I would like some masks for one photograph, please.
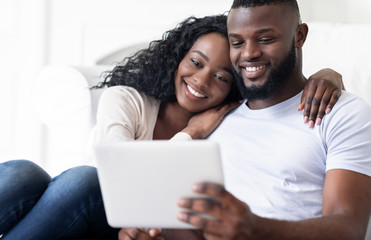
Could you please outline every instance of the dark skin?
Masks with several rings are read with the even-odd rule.
[[[178,203],[180,207],[198,212],[210,214],[217,220],[209,220],[182,211],[177,218],[182,221],[187,222],[203,230],[206,239],[335,239],[363,239],[367,228],[368,221],[371,211],[371,178],[363,174],[341,169],[334,169],[327,172],[325,178],[322,203],[322,217],[315,218],[298,221],[288,221],[269,219],[258,216],[251,212],[247,204],[239,200],[219,185],[208,183],[196,184],[193,190],[198,193],[206,194],[217,199],[218,203],[203,199],[180,199]],[[269,62],[272,66],[280,61],[280,55],[288,50],[293,38],[295,39],[295,46],[299,53],[305,41],[308,30],[307,24],[298,24],[298,19],[282,10],[280,5],[270,5],[258,7],[232,9],[228,19],[228,31],[231,37],[230,43],[242,42],[242,45],[256,40],[263,29],[271,29],[274,40],[267,44],[251,44],[247,50],[242,47],[231,51],[232,64],[238,69],[241,53],[246,58],[256,58],[261,57],[263,63]],[[296,66],[285,85],[269,98],[264,100],[249,101],[249,107],[255,109],[262,109],[283,101],[299,93],[304,86],[305,79],[301,72],[301,58],[298,57]],[[256,84],[263,84],[266,79],[265,72],[252,81],[245,75],[244,80],[245,85]]]
[[[154,131],[153,139],[169,139],[177,133],[181,131],[188,133],[194,139],[202,139],[209,135],[217,126],[226,114],[241,103],[234,103],[224,104],[222,103],[230,90],[231,83],[233,79],[231,72],[231,67],[229,57],[229,47],[227,39],[223,36],[217,33],[212,33],[200,37],[181,62],[175,75],[175,80],[177,102],[165,103],[161,103]],[[123,228],[119,234],[120,240],[139,239],[152,239],[146,229]],[[181,239],[187,240],[197,238],[202,235],[200,232],[184,230],[167,230],[162,233],[166,238]],[[187,85],[199,94],[207,97],[197,97],[189,91]],[[161,232],[154,228],[151,232],[153,236],[157,235]],[[157,238],[161,239],[162,235]]]
[[[232,75],[226,69],[230,68],[230,59],[225,57],[229,55],[229,46],[227,40],[220,35],[215,34],[205,40],[213,40],[204,44],[197,41],[181,63],[175,77],[175,81],[178,101],[171,103],[162,103],[159,112],[154,132],[154,139],[169,139],[176,133],[182,131],[187,133],[194,139],[202,139],[206,137],[215,129],[226,114],[241,103],[221,104],[224,98],[231,80]],[[163,238],[168,239],[203,239],[203,231],[179,230],[139,229],[127,228],[123,228],[119,234],[120,240],[139,239],[159,239]],[[328,98],[326,104],[322,104],[322,109],[330,108],[329,102],[333,92],[340,89],[332,84],[332,79],[324,84],[316,84],[317,88],[309,87],[307,93],[315,95],[317,91],[325,91],[330,88],[329,95],[320,94],[323,98]],[[188,84],[195,91],[202,95],[208,96],[206,98],[202,97],[198,98],[191,95],[186,86]],[[325,74],[327,79],[329,73],[337,81],[338,73],[333,74],[324,69],[320,74]],[[314,81],[308,83],[312,84],[317,81],[315,76]],[[211,44],[216,42],[216,47]],[[219,52],[214,49],[223,50]],[[204,111],[206,109],[211,107],[211,109]],[[224,96],[220,97],[222,93]]]
[[[337,101],[341,93],[339,89],[326,89],[319,87],[323,84],[323,79],[330,74],[339,75],[334,77],[341,80],[342,76],[330,69],[324,69],[308,78],[307,83],[304,88],[303,93],[301,100],[301,103],[298,109],[299,111],[303,110],[304,120],[311,128],[314,124],[319,125],[321,122],[324,114],[329,114],[332,108]],[[341,83],[342,90],[345,90],[343,83]],[[338,83],[335,79],[331,79],[333,80],[335,85]],[[317,87],[317,91],[313,90]]]
[[[222,104],[227,95],[230,90],[233,79],[232,72],[229,59],[225,57],[229,52],[229,46],[226,38],[217,33],[211,33],[200,37],[181,62],[175,75],[175,80],[177,102],[161,103],[154,131],[154,139],[169,139],[174,136],[177,132],[183,131],[188,133],[194,138],[205,138],[220,122],[224,115],[240,104],[238,103]],[[198,115],[196,121],[189,121],[197,113],[204,111],[206,109],[210,109]],[[193,92],[189,91],[190,87]]]

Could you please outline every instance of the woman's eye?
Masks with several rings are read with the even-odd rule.
[[[192,63],[196,66],[198,67],[202,67],[202,66],[197,60],[193,59],[191,59]]]
[[[223,81],[224,82],[228,82],[228,80],[222,76],[217,74],[214,76],[219,80]]]

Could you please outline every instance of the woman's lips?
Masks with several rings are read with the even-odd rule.
[[[188,90],[187,92],[192,96],[196,97],[197,99],[201,99],[206,98],[206,96],[197,91],[189,85],[186,83],[185,82],[186,86],[187,90]]]

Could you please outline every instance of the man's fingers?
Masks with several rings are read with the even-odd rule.
[[[204,198],[196,199],[188,198],[183,198],[178,201],[178,206],[195,212],[198,212],[207,214],[217,219],[221,219],[223,214],[222,212],[223,210],[220,203],[214,200]]]
[[[215,234],[219,234],[223,231],[223,227],[221,223],[221,222],[213,220],[208,219],[203,216],[198,215],[200,214],[195,214],[191,212],[180,212],[177,216],[179,220],[190,224],[194,226],[198,229],[201,229],[210,233]]]
[[[238,208],[241,206],[240,201],[231,194],[225,190],[223,186],[218,184],[212,183],[202,182],[204,183],[198,183],[193,185],[193,191],[197,193],[209,195],[209,196],[214,198],[221,203],[221,207],[228,206],[232,212],[238,212],[242,209]]]

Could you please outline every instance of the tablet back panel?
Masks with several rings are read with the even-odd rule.
[[[132,141],[97,145],[95,149],[98,163],[98,175],[103,197],[108,223],[114,227],[148,227],[171,228],[192,228],[191,225],[178,221],[176,217],[180,209],[177,205],[177,201],[180,197],[199,196],[192,192],[192,184],[205,181],[223,184],[223,177],[219,150],[218,145],[214,142],[203,140],[195,141]]]

